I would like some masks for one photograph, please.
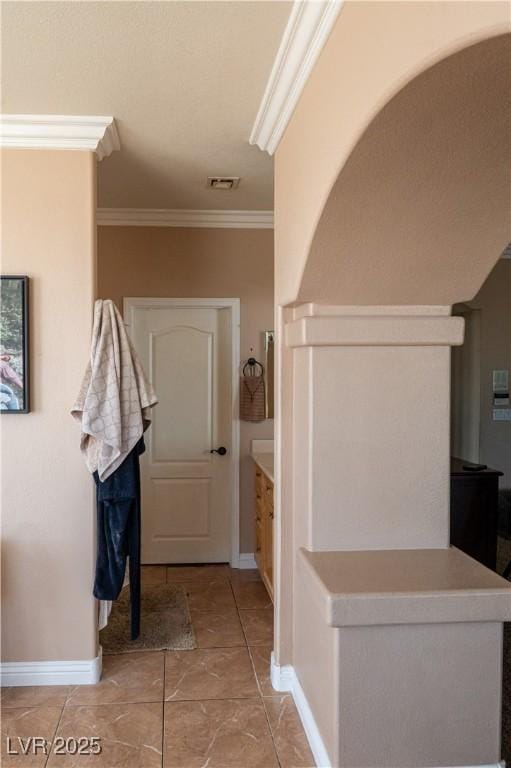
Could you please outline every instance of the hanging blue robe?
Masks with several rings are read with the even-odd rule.
[[[121,592],[126,572],[126,558],[129,557],[130,598],[131,606],[131,639],[136,639],[140,632],[140,547],[141,525],[140,481],[139,457],[145,450],[144,441],[142,437],[119,467],[101,483],[98,473],[94,472],[96,487],[97,513],[97,553],[95,579],[93,594],[98,600],[116,600]]]

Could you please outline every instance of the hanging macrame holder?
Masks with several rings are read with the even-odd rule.
[[[265,411],[265,391],[264,366],[254,358],[250,357],[243,367],[240,385],[240,419],[249,422],[259,422],[264,420],[266,416]]]

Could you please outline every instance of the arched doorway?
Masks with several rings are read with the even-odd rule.
[[[510,187],[506,162],[511,144],[509,117],[502,108],[509,95],[509,35],[498,35],[455,52],[413,79],[379,111],[356,144],[330,189],[317,189],[316,211],[297,209],[293,215],[310,216],[309,237],[292,253],[288,247],[294,240],[278,230],[296,224],[286,204],[276,218],[277,293],[281,288],[277,443],[280,456],[280,561],[276,660],[293,665],[332,764],[352,764],[357,748],[354,723],[343,724],[343,706],[364,720],[367,676],[358,677],[341,615],[335,615],[337,580],[346,562],[345,551],[364,581],[378,552],[397,551],[389,567],[420,550],[423,574],[436,572],[427,552],[449,554],[448,495],[450,346],[462,343],[462,322],[451,316],[451,304],[473,297],[511,236],[508,218]],[[441,665],[422,664],[411,645],[405,674],[393,654],[394,643],[409,643],[404,634],[393,640],[365,627],[359,641],[376,656],[386,647],[379,666],[390,669],[385,704],[413,720],[405,738],[395,723],[385,720],[391,765],[413,765],[423,735],[417,709],[434,714],[440,729],[425,748],[423,765],[489,763],[499,759],[499,632],[490,637],[504,613],[500,613],[482,644],[489,653],[484,693],[468,669],[473,653],[438,676],[439,687],[421,699],[403,692],[417,672],[423,681],[438,673]],[[454,656],[485,627],[444,614],[441,630],[434,614],[431,646]],[[294,152],[300,166],[295,132],[277,163],[277,200],[285,195],[285,174]],[[333,612],[327,615],[325,633],[309,593],[309,579],[324,586],[323,596]],[[480,738],[475,710],[468,714],[466,703],[478,688],[477,708],[486,700],[488,742]],[[465,689],[460,706],[467,716],[459,732],[450,715],[458,706],[449,698],[463,677]],[[329,91],[316,83],[315,103],[319,113]],[[470,606],[475,596],[465,581],[459,588]],[[449,653],[439,637],[452,629]],[[334,682],[340,674],[348,700]],[[403,628],[412,617],[405,611],[399,622]],[[365,588],[375,599],[378,584]],[[436,596],[449,591],[445,581]],[[422,646],[416,630],[415,648]]]

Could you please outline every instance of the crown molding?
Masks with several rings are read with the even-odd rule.
[[[274,153],[295,108],[307,80],[328,38],[342,6],[342,0],[295,0],[270,75],[249,140],[252,145],[256,145],[270,154]]]
[[[124,208],[98,208],[96,220],[99,226],[137,226],[170,227],[215,228],[232,228],[273,229],[273,211],[235,210],[198,210],[176,209],[146,209]]]
[[[0,118],[0,146],[4,148],[84,150],[95,152],[99,161],[110,155],[113,151],[120,149],[120,142],[114,118],[110,116],[27,115],[18,115],[2,114]]]

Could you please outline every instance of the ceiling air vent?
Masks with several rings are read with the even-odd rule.
[[[503,252],[501,256],[501,258],[511,259],[511,243],[507,245]]]
[[[216,177],[208,177],[207,182],[207,187],[214,189],[221,190],[232,190],[237,188],[240,181],[240,177],[222,176],[218,176]]]

